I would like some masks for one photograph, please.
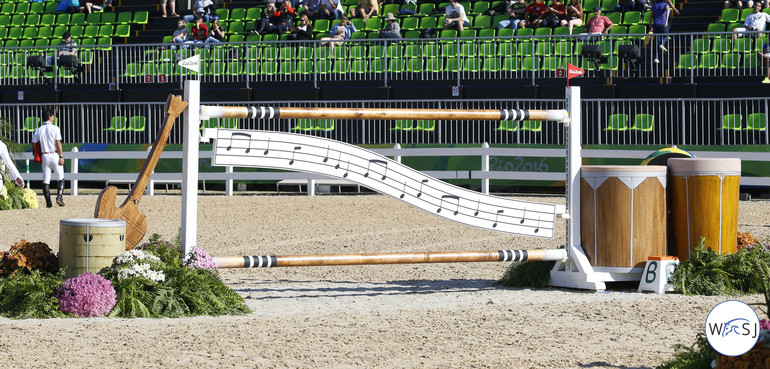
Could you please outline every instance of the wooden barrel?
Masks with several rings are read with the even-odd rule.
[[[722,254],[736,252],[737,244],[738,205],[741,168],[741,159],[713,159],[695,158],[689,159],[677,158],[668,160],[670,175],[670,195],[674,238],[679,259],[683,261],[688,260],[691,252],[698,244],[701,238],[705,238],[705,246]]]
[[[86,272],[96,273],[105,267],[109,267],[115,257],[125,251],[125,234],[126,224],[124,220],[89,218],[75,218],[71,219],[61,219],[60,224],[60,232],[59,255],[60,265],[67,268],[65,276],[69,278],[78,276]]]
[[[582,246],[592,266],[605,267],[644,267],[649,256],[666,254],[666,166],[581,166],[581,232]]]

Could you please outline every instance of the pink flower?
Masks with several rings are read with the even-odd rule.
[[[201,248],[197,247],[192,247],[194,248],[190,251],[188,261],[185,263],[188,267],[204,269],[215,269],[216,267],[213,259],[208,252]]]
[[[770,330],[770,320],[766,319],[761,319],[760,322],[760,329],[763,330]]]
[[[59,301],[60,310],[81,317],[100,317],[109,313],[116,304],[116,293],[110,281],[99,275],[92,274],[88,272],[74,278],[69,279],[56,291],[56,296]]]

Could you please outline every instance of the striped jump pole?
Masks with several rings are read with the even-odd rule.
[[[533,110],[511,109],[489,109],[471,110],[449,109],[389,109],[367,108],[335,108],[275,107],[231,106],[212,106],[202,105],[200,111],[200,116],[211,118],[289,119],[303,119],[308,118],[325,119],[368,120],[376,119],[397,120],[403,119],[424,120],[511,120],[519,121],[528,120],[569,122],[569,113],[565,110]]]
[[[270,255],[248,256],[217,257],[213,258],[217,268],[258,268],[281,267],[316,266],[364,265],[387,264],[447,263],[486,262],[541,261],[563,261],[567,259],[567,249],[552,249],[550,250],[502,250],[480,251],[438,252],[390,253],[360,254],[302,255],[286,255],[282,256]]]

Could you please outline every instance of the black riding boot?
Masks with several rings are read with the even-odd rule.
[[[50,195],[50,185],[48,184],[43,184],[43,194],[46,202],[46,206],[47,208],[51,208],[52,207],[52,203]]]
[[[56,203],[60,206],[65,206],[63,199],[64,184],[65,184],[63,180],[59,180],[58,182],[57,180],[57,190]]]

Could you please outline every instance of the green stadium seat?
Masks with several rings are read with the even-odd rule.
[[[244,68],[244,73],[247,75],[253,76],[258,74],[259,70],[259,63],[258,61],[250,60],[245,63]]]
[[[562,57],[570,56],[573,55],[573,45],[571,41],[560,41],[555,44],[554,49],[554,55]]]
[[[453,38],[457,38],[458,34],[457,30],[451,29],[444,29],[446,30],[441,30],[440,33],[439,38],[444,39]]]
[[[38,117],[27,117],[24,119],[24,123],[21,129],[19,130],[29,132],[35,132],[39,127],[41,123],[41,119]],[[26,76],[26,71],[24,73],[15,75],[15,78],[23,78],[20,76]]]
[[[548,57],[544,57],[542,61],[542,65],[541,69],[545,71],[556,71],[556,69],[560,68],[562,63],[561,59],[560,57],[550,56],[546,56]]]
[[[86,17],[86,23],[92,25],[96,25],[101,23],[101,19],[102,13],[94,12],[93,13],[87,14]]]
[[[55,13],[55,11],[58,5],[59,4],[54,1],[49,1],[45,3],[45,6],[43,12],[47,14],[51,14]]]
[[[422,44],[422,56],[426,58],[433,58],[437,57],[441,55],[440,45],[436,43],[428,43],[426,44]]]
[[[479,46],[479,55],[484,56],[482,57],[488,58],[495,57],[497,54],[497,44],[492,42],[482,42]]]
[[[17,14],[12,16],[11,21],[11,25],[14,26],[21,27],[25,24],[26,18],[27,17],[23,14]]]
[[[724,114],[722,120],[722,126],[718,129],[723,130],[727,130],[740,131],[742,128],[742,114]]]
[[[308,131],[310,131],[314,129],[314,125],[315,121],[314,119],[297,119],[296,122],[295,126],[291,128],[291,130]]]
[[[630,130],[635,131],[650,132],[654,130],[654,115],[650,114],[636,114],[635,116],[633,125],[630,128]]]
[[[403,38],[406,39],[416,39],[420,38],[420,34],[421,32],[417,30],[412,30],[404,32]]]
[[[351,20],[351,21],[355,27],[358,31],[364,31],[365,25],[366,25],[363,19],[359,18],[355,18]]]
[[[437,18],[429,16],[427,17],[423,17],[420,21],[420,27],[421,29],[430,28],[437,28]],[[435,5],[433,4],[429,4],[430,5]],[[423,4],[423,5],[427,5],[427,4]]]
[[[147,118],[144,116],[131,116],[128,122],[129,122],[126,130],[131,131],[137,132],[141,131],[145,131]]]
[[[40,23],[38,23],[42,26],[49,26],[53,27],[56,23],[56,15],[54,14],[42,14],[40,18]],[[38,4],[40,3],[36,3],[34,4]]]
[[[114,116],[111,118],[111,122],[109,127],[103,129],[103,131],[112,131],[116,132],[125,131],[127,127],[127,122],[128,120],[126,116]]]
[[[119,12],[117,16],[116,23],[121,24],[131,24],[133,21],[133,12],[123,11],[125,12]]]
[[[25,29],[24,27],[22,38],[27,39],[33,39],[37,38],[38,32],[38,28],[36,27],[26,27]]]
[[[28,13],[38,14],[42,14],[44,11],[45,4],[41,2],[34,2],[30,4]]]
[[[28,2],[18,2],[17,4],[14,12],[18,14],[25,14],[30,12],[30,6]]]
[[[400,73],[404,71],[405,69],[405,63],[404,59],[398,58],[394,59],[387,59],[388,67],[388,72],[395,73]]]
[[[149,12],[147,11],[135,11],[134,14],[133,22],[137,24],[147,24],[149,19]]]
[[[478,55],[478,48],[476,43],[472,41],[468,42],[462,42],[460,45],[460,55],[464,57],[473,57]]]
[[[416,130],[425,131],[435,131],[436,120],[417,120],[417,125]]]
[[[382,22],[382,18],[369,18],[366,23],[366,25],[364,28],[365,31],[377,31],[383,28]]]
[[[131,26],[127,24],[121,24],[116,26],[114,35],[118,37],[130,37],[131,31],[130,33],[131,27]]]
[[[414,121],[412,120],[396,120],[395,123],[395,127],[391,128],[390,130],[410,131],[414,129]]]
[[[710,33],[714,32],[724,32],[725,30],[725,24],[723,23],[710,23],[707,27],[707,31],[705,31]]]
[[[406,72],[417,73],[421,72],[424,70],[423,65],[423,60],[420,58],[409,58],[405,60],[406,68]]]
[[[100,46],[99,50],[103,50],[108,51],[112,49],[113,42],[111,37],[101,37],[97,39],[96,45]]]
[[[569,28],[567,27],[555,27],[553,31],[553,35],[569,35],[570,33]]]
[[[740,13],[739,15],[739,10],[735,8],[728,8],[722,10],[720,20],[718,21],[725,23],[737,22],[739,19]]]
[[[693,41],[692,50],[694,53],[701,54],[709,52],[711,49],[711,39],[705,38],[699,38],[701,39],[696,39]]]
[[[446,60],[444,71],[451,72],[458,72],[459,70],[458,59],[456,58],[452,58]]]
[[[367,33],[363,31],[358,31],[351,34],[351,40],[360,39],[366,39]]]
[[[749,37],[743,37],[745,38],[740,38],[734,41],[733,46],[733,51],[740,53],[748,53],[754,51],[754,46],[753,39]]]
[[[745,21],[746,17],[754,12],[752,8],[745,8],[741,10],[739,19],[738,20],[742,22]]]
[[[628,26],[638,24],[642,22],[642,13],[638,11],[628,11],[623,14],[623,19],[621,24]]]
[[[386,15],[388,13],[393,13],[394,15],[398,15],[400,8],[401,7],[397,4],[386,4],[382,7],[381,12],[380,12],[382,16]]]
[[[278,70],[278,63],[274,61],[269,61],[271,62],[263,62],[260,69],[259,73],[262,75],[267,75],[269,76],[277,74]]]
[[[254,7],[246,9],[245,19],[249,21],[253,21],[260,18],[262,13],[262,8]]]
[[[246,19],[246,15],[247,11],[245,8],[235,8],[230,11],[229,20],[232,21],[242,21]]]
[[[466,29],[459,33],[459,37],[464,38],[475,38],[477,35],[477,31],[474,29]]]
[[[383,45],[373,45],[369,47],[369,58],[373,59],[377,59],[384,58],[386,49]]]
[[[461,71],[466,72],[477,72],[481,70],[481,61],[479,58],[471,57],[471,58],[464,59],[462,63],[462,67]]]
[[[629,118],[627,114],[611,114],[608,118],[607,127],[604,128],[603,131],[627,131],[629,128],[628,121],[629,123]]]
[[[522,59],[521,64],[521,69],[525,71],[535,71],[540,69],[541,59],[540,57],[527,56]]]
[[[732,69],[736,69],[740,67],[741,54],[735,53],[730,53],[722,55],[721,66],[723,68]]]
[[[24,29],[25,28],[19,27],[13,27],[9,29],[7,38],[12,39],[20,39],[23,37]],[[6,47],[8,47],[7,44]]]
[[[601,3],[602,12],[609,17],[610,14],[614,14],[615,12],[615,8],[617,4],[617,0],[603,0]],[[591,12],[593,8],[585,8],[584,6],[584,12]],[[615,23],[614,20],[613,23]]]
[[[110,24],[114,25],[119,22],[117,22],[117,13],[109,12],[103,12],[102,15],[100,22],[102,24]]]
[[[482,71],[485,72],[499,72],[501,67],[500,59],[498,58],[485,58],[483,62]]]
[[[4,2],[0,8],[0,12],[2,12],[2,14],[7,15],[14,14],[15,12],[15,8],[16,4],[12,2],[6,2],[5,4]]]
[[[767,131],[767,115],[764,113],[752,113],[747,116],[747,126],[742,130],[759,131]]]
[[[546,42],[540,41],[542,42],[538,42],[535,46],[535,50],[534,55],[541,56],[548,56],[553,54],[554,52],[554,47],[552,43],[550,42]]]
[[[360,59],[356,59],[358,60],[353,60],[351,63],[351,72],[359,74],[367,73],[368,71],[368,65],[366,60]]]
[[[488,15],[478,15],[474,18],[472,28],[481,29],[488,28],[492,27],[492,17]]]
[[[217,10],[216,8],[216,13],[220,20],[229,20],[229,9],[225,8],[218,8]]]
[[[404,18],[401,22],[401,29],[407,31],[411,30],[415,30],[419,28],[419,18],[415,17],[407,17],[409,18]]]
[[[501,121],[499,126],[494,130],[499,131],[506,131],[510,132],[514,131],[518,131],[518,121]]]
[[[613,71],[618,69],[620,63],[619,58],[618,56],[610,56],[606,59],[608,59],[606,63],[601,63],[600,66],[600,70],[613,70]]]
[[[372,73],[384,73],[385,69],[385,64],[383,59],[374,59],[376,60],[371,60],[369,63],[369,71]]]
[[[741,66],[743,68],[752,69],[757,68],[761,65],[759,61],[759,58],[754,55],[748,54],[743,56]]]
[[[7,14],[0,14],[0,26],[10,26],[11,24],[11,16]]]
[[[537,132],[541,132],[542,130],[542,121],[536,121],[526,120],[522,122],[521,130],[524,131]]]
[[[425,71],[430,72],[440,72],[444,70],[443,60],[438,58],[427,58],[425,64]]]
[[[19,45],[18,46],[23,48],[32,47],[35,45],[35,41],[32,39],[24,39],[19,41]]]
[[[99,27],[99,30],[97,36],[100,37],[111,37],[114,33],[114,26],[112,25],[103,25]]]
[[[541,27],[534,30],[534,35],[539,36],[548,36],[552,35],[552,29],[548,27]],[[517,35],[521,36],[521,32],[520,31]]]
[[[420,3],[418,13],[424,15],[432,15],[434,10],[436,6],[434,3]]]
[[[40,38],[48,39],[53,37],[53,27],[49,26],[43,26],[38,28],[37,37]],[[45,46],[49,46],[47,41]]]

